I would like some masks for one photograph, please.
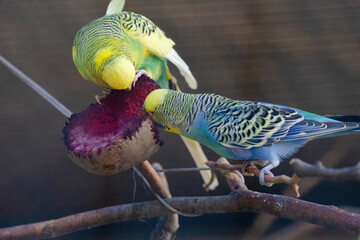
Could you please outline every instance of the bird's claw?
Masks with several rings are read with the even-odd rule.
[[[97,95],[95,95],[95,98],[98,103],[101,104],[101,100],[105,98],[107,94],[108,96],[109,92],[105,91],[103,91],[104,96],[103,94],[103,96]]]
[[[147,75],[145,76],[150,77],[147,71],[143,69],[139,70],[136,70],[135,74],[136,72],[135,78],[132,84],[133,87],[135,87],[135,85],[138,80],[142,75]]]
[[[256,168],[258,168],[254,165],[261,165],[259,166],[264,167],[267,163],[268,165],[268,161],[260,160],[252,160],[250,161],[243,161],[243,163],[241,163],[241,173],[245,176],[254,176],[254,173],[252,173],[246,170],[250,166]]]
[[[262,185],[266,185],[264,186],[270,187],[274,184],[272,183],[266,182],[265,179],[265,174],[270,175],[268,176],[274,177],[273,173],[269,170],[272,168],[272,165],[270,169],[268,168],[269,166],[268,164],[268,166],[263,168],[260,172],[259,177],[259,183]]]
[[[244,176],[254,176],[254,174],[247,171],[247,167],[250,166],[254,166],[252,162],[243,161],[245,162],[241,163],[241,174]]]
[[[101,104],[101,100],[103,97],[104,96],[95,95],[95,100],[96,98],[97,103]]]

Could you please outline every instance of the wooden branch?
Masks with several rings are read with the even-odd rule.
[[[360,233],[360,215],[354,213],[348,212],[333,206],[327,206],[309,202],[284,196],[261,193],[249,191],[243,191],[241,192],[233,192],[229,195],[219,196],[197,197],[177,197],[167,200],[168,204],[181,211],[196,214],[230,213],[241,212],[263,212],[285,218],[317,224],[342,230],[354,233]],[[169,212],[162,204],[157,201],[150,201],[137,203],[114,206],[72,215],[58,219],[6,228],[0,229],[0,240],[21,239],[38,239],[51,238],[71,233],[77,231],[117,222],[149,218],[161,216]]]
[[[353,180],[360,181],[360,162],[355,166],[336,169],[324,167],[322,163],[318,162],[314,165],[309,164],[299,159],[295,158],[290,161],[290,164],[293,168],[295,173],[300,177],[320,177],[324,179],[333,180]]]
[[[293,167],[295,174],[291,178],[285,175],[281,175],[272,177],[268,175],[264,176],[266,182],[273,183],[284,183],[290,185],[294,190],[296,194],[296,197],[300,197],[298,183],[302,177],[320,177],[324,179],[335,180],[353,180],[360,181],[360,162],[355,166],[336,169],[328,168],[324,167],[322,163],[318,162],[314,165],[309,164],[301,160],[296,158],[291,160],[289,164]],[[218,170],[222,170],[233,171],[238,170],[249,173],[250,175],[254,175],[259,176],[260,170],[253,165],[248,165],[245,169],[243,164],[232,165],[227,162],[215,162],[209,161],[207,164],[210,168]]]
[[[248,189],[243,180],[243,177],[240,177],[240,171],[239,174],[233,171],[228,170],[220,169],[220,173],[223,174],[226,179],[227,183],[229,186],[232,192],[247,191],[248,191]],[[226,164],[230,165],[230,164],[226,158],[222,157],[218,159],[216,163],[218,164],[222,164],[226,165]]]
[[[169,185],[166,177],[165,172],[162,172],[163,168],[161,164],[157,162],[155,162],[151,164],[154,169],[160,178],[163,186],[166,190],[170,193]]]
[[[195,214],[185,213],[181,212],[169,205],[164,199],[170,199],[171,195],[168,189],[166,189],[163,185],[162,180],[155,170],[147,160],[142,163],[138,165],[133,169],[138,172],[140,172],[138,174],[143,180],[145,184],[151,190],[154,195],[164,207],[168,209],[170,212],[189,217],[195,217],[199,215],[197,214],[193,215]]]
[[[218,162],[208,161],[207,164],[210,168],[218,170],[236,171],[236,170],[240,171],[245,172],[247,176],[258,176],[260,175],[260,171],[256,166],[252,165],[247,165],[244,170],[244,164],[239,164],[233,165],[228,162]],[[300,179],[298,176],[294,175],[291,177],[289,177],[285,175],[275,176],[273,177],[269,175],[265,175],[264,177],[266,182],[276,184],[280,183],[284,183],[291,186],[294,190],[296,195],[296,197],[300,197],[299,190],[298,181],[299,183]]]
[[[177,231],[179,227],[179,223],[178,214],[167,214],[163,217],[162,218],[161,216],[156,225],[156,227],[151,235],[150,240],[170,240],[174,239]],[[165,174],[166,173],[160,172],[156,173],[158,174],[161,180],[163,188],[168,192],[171,197],[171,195],[168,183]],[[151,165],[156,171],[158,170],[162,170],[163,168],[160,163],[155,162]]]
[[[278,218],[277,216],[261,213],[257,217],[250,228],[242,235],[243,240],[261,239],[264,238],[265,233],[268,232],[269,229]],[[324,152],[319,161],[326,162],[328,166],[332,167],[337,165],[345,156],[349,151],[351,149],[357,146],[358,143],[356,141],[351,143],[351,144],[340,141],[330,147],[328,151]],[[303,181],[301,185],[301,193],[305,194],[311,191],[321,180],[320,178],[314,178],[309,181]],[[293,189],[285,188],[280,195],[290,196]]]
[[[216,170],[220,170],[237,171],[235,170],[243,171],[244,165],[242,164],[231,164],[227,162],[228,163],[222,162],[207,161],[209,162],[205,163],[211,168]]]
[[[136,166],[143,176],[146,178],[150,185],[153,191],[158,194],[164,199],[171,198],[171,195],[169,191],[165,188],[161,179],[149,162],[147,160],[143,162]]]

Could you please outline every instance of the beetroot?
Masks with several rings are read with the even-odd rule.
[[[162,143],[159,139],[157,129],[151,118],[142,114],[142,107],[146,97],[153,90],[160,88],[156,82],[145,76],[141,76],[134,87],[130,91],[124,90],[113,90],[101,100],[101,104],[98,103],[92,104],[86,109],[80,113],[71,116],[63,130],[64,136],[64,142],[70,157],[76,164],[90,172],[101,175],[111,175],[128,169],[136,165],[149,158],[152,154],[158,150]]]

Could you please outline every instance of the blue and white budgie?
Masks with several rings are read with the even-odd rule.
[[[264,178],[265,173],[273,176],[270,170],[278,166],[282,159],[286,158],[297,152],[307,142],[316,138],[331,137],[353,132],[360,133],[359,122],[344,122],[340,120],[349,120],[348,116],[325,117],[297,109],[268,103],[234,100],[213,94],[187,94],[165,89],[160,89],[152,92],[148,95],[144,103],[144,108],[164,130],[176,133],[202,143],[223,157],[238,160],[262,160],[270,162],[260,172],[259,180],[261,184],[266,185]],[[360,116],[352,116],[358,121]]]

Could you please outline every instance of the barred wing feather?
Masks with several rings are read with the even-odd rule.
[[[290,128],[304,119],[303,116],[298,114],[295,110],[268,105],[264,105],[256,102],[235,102],[235,106],[225,106],[222,108],[216,110],[216,114],[208,115],[209,125],[208,130],[210,135],[217,141],[223,145],[229,147],[240,147],[245,149],[249,149],[255,147],[267,146],[277,142],[288,134]]]

